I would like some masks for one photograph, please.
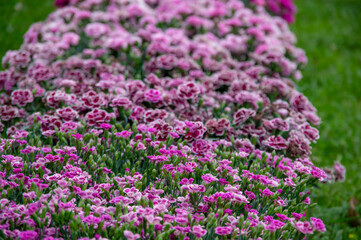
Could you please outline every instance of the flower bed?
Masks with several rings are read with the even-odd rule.
[[[312,205],[309,195],[314,184],[327,178],[327,174],[310,161],[311,143],[319,138],[316,127],[320,122],[315,109],[303,94],[296,90],[294,82],[301,79],[300,69],[307,61],[304,52],[294,46],[295,38],[282,18],[269,15],[262,6],[248,8],[240,0],[218,1],[170,0],[120,1],[73,0],[60,2],[63,7],[49,15],[45,22],[34,24],[24,36],[24,43],[19,51],[9,51],[3,59],[4,71],[0,73],[1,152],[0,179],[1,198],[0,203],[1,234],[2,238],[37,239],[122,239],[251,239],[295,239],[326,230],[321,220],[316,218],[306,218],[306,211]]]

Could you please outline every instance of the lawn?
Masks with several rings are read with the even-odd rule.
[[[322,166],[331,166],[336,159],[347,167],[346,182],[321,186],[320,190],[314,191],[313,200],[319,204],[312,213],[324,219],[328,227],[328,236],[332,239],[361,239],[361,229],[351,228],[347,223],[348,200],[352,197],[361,198],[361,174],[359,174],[361,163],[360,153],[361,147],[361,87],[360,83],[361,77],[361,1],[357,0],[296,0],[299,11],[296,22],[292,28],[298,39],[298,45],[306,50],[309,59],[309,63],[303,72],[304,76],[298,87],[308,97],[318,110],[323,122],[320,128],[320,139],[313,149],[313,160],[318,162]]]
[[[318,110],[323,122],[320,128],[321,137],[318,143],[313,146],[313,160],[321,166],[331,166],[337,160],[347,167],[347,177],[345,183],[327,184],[323,185],[313,191],[313,201],[319,204],[310,214],[314,215],[323,219],[327,225],[328,233],[323,237],[333,239],[361,239],[361,229],[353,228],[348,225],[347,211],[349,207],[348,202],[351,197],[361,198],[361,174],[357,174],[361,166],[360,152],[361,140],[361,86],[359,82],[361,77],[361,0],[295,0],[299,10],[296,23],[291,27],[299,40],[298,45],[306,50],[309,60],[309,64],[303,72],[305,77],[299,84],[299,88],[313,103]],[[2,13],[0,17],[0,55],[3,56],[8,49],[18,49],[21,43],[23,35],[31,23],[45,19],[46,15],[54,9],[51,0],[34,0],[12,1],[0,0],[0,9]]]

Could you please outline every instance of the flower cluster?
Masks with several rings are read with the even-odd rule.
[[[316,127],[320,122],[315,109],[305,96],[296,90],[294,82],[301,79],[300,69],[307,61],[304,52],[294,46],[295,38],[282,18],[270,16],[263,7],[249,8],[240,0],[181,0],[115,0],[105,1],[83,0],[56,1],[63,7],[50,14],[46,21],[32,25],[24,37],[24,42],[19,51],[8,51],[2,62],[5,69],[0,75],[0,131],[2,135],[0,143],[1,160],[0,171],[0,234],[2,238],[37,239],[201,239],[298,238],[326,230],[321,220],[316,218],[306,219],[306,211],[311,206],[310,191],[315,182],[327,180],[327,174],[310,161],[311,144],[319,138]]]
[[[340,164],[339,162],[335,162],[333,168],[334,169],[326,168],[324,170],[327,175],[327,179],[326,177],[325,181],[330,182],[343,182],[345,179],[345,175],[346,171],[345,167]]]
[[[262,6],[267,8],[270,12],[276,15],[280,16],[288,22],[290,23],[294,22],[295,18],[296,11],[297,11],[295,6],[293,2],[293,0],[251,0],[251,4],[252,3],[258,6]]]

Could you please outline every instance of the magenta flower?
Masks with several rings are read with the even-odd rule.
[[[66,122],[65,122],[61,125],[60,130],[60,131],[65,132],[65,133],[70,131],[74,131],[78,128],[79,124],[78,122],[68,121]]]
[[[229,227],[216,227],[215,229],[215,233],[218,235],[229,235],[231,234],[233,230],[232,227],[228,226]]]
[[[274,195],[274,192],[271,191],[267,188],[262,191],[260,188],[260,193],[261,191],[262,195],[267,197],[270,196]]]
[[[167,112],[163,110],[155,109],[157,110],[149,110],[145,112],[144,118],[145,122],[152,122],[158,120],[158,119],[163,120],[167,116]]]
[[[83,136],[82,134],[76,133],[77,134],[72,134],[72,136],[78,140],[82,140]]]
[[[18,108],[9,106],[7,105],[0,106],[0,116],[1,120],[6,121],[8,121],[15,118],[19,117],[19,112]]]
[[[114,135],[116,135],[118,137],[127,138],[133,134],[133,132],[124,130],[121,132],[114,133]]]
[[[93,91],[89,91],[84,94],[83,95],[81,99],[83,103],[83,105],[89,108],[98,108],[98,107],[106,105],[107,103],[103,96],[100,95]]]
[[[119,98],[114,98],[111,103],[110,106],[113,107],[124,107],[125,109],[129,109],[131,105],[131,103],[129,99],[127,98],[121,97],[117,97]]]
[[[251,200],[255,198],[256,196],[253,192],[249,191],[246,190],[245,193],[247,196],[249,200]]]
[[[225,119],[223,118],[219,120],[215,119],[209,120],[206,124],[207,131],[211,134],[215,134],[218,136],[222,136],[226,130],[230,127],[230,123],[228,119]]]
[[[11,96],[12,104],[17,105],[23,107],[28,103],[33,102],[34,100],[32,93],[30,90],[26,89],[27,90],[16,90],[12,92]]]
[[[16,139],[19,139],[26,138],[28,135],[30,133],[24,130],[19,130],[21,131],[17,131],[12,137]]]
[[[170,132],[169,134],[172,138],[176,139],[180,137],[179,136],[178,134],[174,132]]]
[[[56,7],[64,7],[68,5],[70,1],[71,0],[56,0],[54,4]]]
[[[48,131],[43,131],[42,134],[47,137],[49,137],[53,135],[53,133],[54,135],[56,131],[52,130],[46,130]]]
[[[301,218],[305,216],[305,214],[296,213],[292,213],[292,215],[296,220],[300,220]]]
[[[68,182],[63,179],[64,180],[60,180],[57,182],[59,185],[60,186],[63,188],[66,188],[68,186]]]
[[[35,199],[37,196],[34,191],[30,191],[32,192],[25,193],[23,194],[24,198],[29,199]]]
[[[107,130],[111,129],[112,125],[111,124],[103,123],[101,125],[100,123],[100,128],[102,128],[106,130]]]
[[[265,230],[266,229],[272,232],[276,231],[276,230],[281,228],[286,224],[282,222],[277,220],[271,220],[269,224],[265,226]]]
[[[177,90],[177,94],[179,98],[184,99],[192,99],[196,98],[200,91],[198,87],[195,83],[191,82],[190,83],[186,83],[179,86]]]
[[[112,173],[113,172],[109,169],[105,167],[103,167],[103,173],[108,174],[108,173]]]
[[[296,185],[293,181],[292,179],[288,178],[285,179],[285,184],[288,186],[293,187],[297,186]]]
[[[193,226],[192,231],[192,232],[195,236],[196,238],[200,238],[204,236],[205,234],[206,236],[207,230],[203,229],[202,226],[198,225],[199,226]]]
[[[319,133],[317,129],[312,127],[308,124],[306,123],[301,126],[301,130],[304,135],[311,141],[316,142],[316,141],[319,137]]]
[[[192,151],[198,155],[201,155],[207,153],[210,149],[211,146],[209,144],[206,140],[200,139],[201,140],[197,140],[192,143]]]
[[[276,216],[282,221],[288,221],[289,219],[286,215],[277,213]]]
[[[187,185],[184,185],[180,188],[183,189],[191,193],[205,192],[205,186],[196,184],[191,184]]]
[[[335,176],[335,181],[339,181],[343,182],[345,179],[345,175],[346,171],[345,167],[338,162],[336,162],[333,167],[334,168]]]
[[[145,100],[147,101],[156,103],[162,101],[162,96],[160,92],[160,91],[154,89],[151,89],[147,90],[144,94]]]
[[[271,130],[276,129],[283,131],[288,131],[289,129],[289,124],[287,122],[280,118],[276,118],[271,120],[270,121],[266,120],[263,121],[264,125],[266,128]]]
[[[100,223],[101,222],[101,218],[90,215],[87,215],[89,216],[83,218],[83,222],[84,222],[90,225],[95,225]]]
[[[311,218],[310,217],[311,223],[314,228],[314,230],[322,232],[325,232],[326,230],[326,228],[322,220],[317,218],[312,217]]]
[[[78,112],[70,107],[65,107],[67,108],[57,109],[56,111],[57,115],[61,118],[66,121],[70,121],[75,119],[79,117]]]
[[[107,34],[110,30],[109,26],[101,23],[95,22],[93,23],[89,23],[85,28],[85,32],[88,36],[96,38],[99,37],[104,34]]]
[[[85,117],[88,122],[88,125],[93,126],[100,126],[100,124],[109,122],[111,117],[111,115],[105,111],[98,108],[95,108],[95,109],[88,113],[87,113]]]
[[[233,124],[238,125],[244,122],[251,117],[255,116],[256,112],[255,111],[250,109],[249,109],[244,108],[240,109],[234,114],[233,119]]]
[[[128,240],[135,240],[140,238],[140,235],[138,234],[134,234],[130,231],[126,230],[124,231],[124,235],[127,239]]]
[[[192,184],[194,180],[193,178],[188,178],[190,179],[184,178],[179,182],[179,184],[184,185]]]
[[[38,234],[36,231],[30,230],[26,230],[28,231],[23,231],[19,233],[19,238],[22,240],[32,240],[37,238]]]
[[[287,147],[287,141],[280,135],[276,137],[274,136],[269,137],[265,142],[266,145],[272,148],[277,150],[286,149]]]
[[[257,5],[264,6],[266,5],[266,0],[251,0],[251,2]]]
[[[233,214],[233,210],[229,209],[225,209],[224,212],[225,214],[232,215]]]
[[[312,225],[308,222],[307,221],[303,222],[299,221],[295,223],[295,228],[300,232],[304,234],[311,234],[313,233],[313,229]]]
[[[201,177],[202,179],[205,183],[206,184],[208,184],[215,181],[219,181],[217,180],[219,179],[210,174],[206,174]]]

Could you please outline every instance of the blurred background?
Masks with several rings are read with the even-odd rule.
[[[361,82],[361,0],[295,0],[298,10],[296,21],[291,27],[298,39],[298,46],[305,50],[309,59],[309,63],[303,72],[304,77],[298,85],[299,90],[303,92],[311,101],[317,109],[322,121],[320,128],[320,139],[313,147],[312,160],[318,165],[324,167],[331,167],[335,161],[340,161],[346,168],[346,182],[321,185],[312,192],[312,200],[319,204],[307,214],[323,219],[327,227],[327,232],[322,239],[361,239]],[[18,49],[22,42],[22,37],[32,23],[44,20],[49,13],[54,10],[53,0],[0,0],[0,58],[10,49]]]

